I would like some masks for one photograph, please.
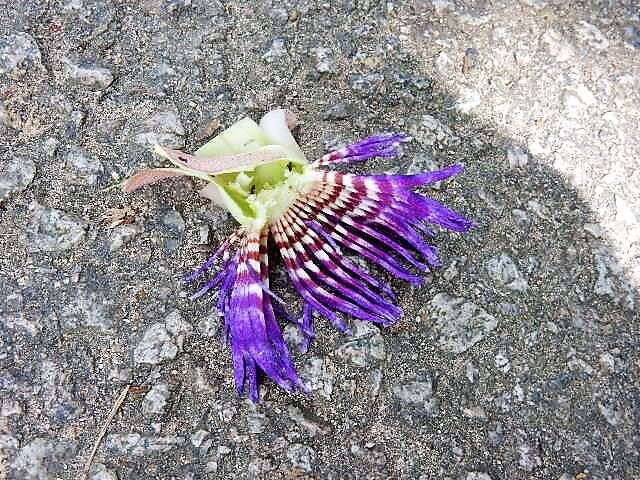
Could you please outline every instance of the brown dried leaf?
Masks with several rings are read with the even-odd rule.
[[[130,224],[134,223],[135,219],[135,211],[130,207],[127,206],[123,208],[110,208],[103,214],[102,218],[103,222],[108,223],[107,228],[111,229],[123,224]]]
[[[150,386],[131,386],[130,389],[130,393],[138,395],[141,394],[146,393],[150,390]]]

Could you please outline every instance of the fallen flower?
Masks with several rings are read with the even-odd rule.
[[[462,166],[454,165],[437,171],[411,175],[364,175],[344,174],[322,168],[337,163],[353,163],[376,157],[392,158],[399,154],[400,145],[411,139],[402,133],[376,135],[328,154],[309,164],[290,131],[296,118],[287,110],[274,110],[264,115],[259,125],[248,118],[239,121],[207,143],[193,155],[157,146],[156,152],[171,161],[175,167],[144,170],[131,177],[123,186],[125,193],[169,177],[186,175],[204,180],[208,184],[200,193],[228,210],[241,225],[199,268],[186,278],[187,283],[206,276],[204,284],[191,298],[197,298],[215,289],[219,291],[217,308],[224,318],[224,334],[231,347],[236,387],[239,393],[247,392],[253,402],[259,401],[259,381],[262,373],[289,392],[308,389],[298,375],[282,335],[278,318],[296,324],[306,339],[299,347],[304,353],[315,334],[312,319],[314,312],[326,317],[341,332],[350,333],[343,316],[348,315],[385,326],[393,325],[402,315],[391,288],[351,261],[343,251],[355,253],[411,284],[421,284],[422,274],[439,265],[437,249],[422,239],[433,235],[427,224],[435,224],[455,232],[465,232],[471,228],[472,222],[434,200],[413,192],[416,187],[440,181],[462,172]],[[304,301],[302,315],[296,319],[287,312],[281,299],[270,290],[267,251],[269,236],[274,239],[292,283]]]

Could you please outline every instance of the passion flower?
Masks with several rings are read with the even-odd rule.
[[[258,124],[248,118],[242,119],[197,150],[193,155],[157,146],[155,151],[169,160],[175,167],[142,170],[125,182],[123,191],[128,192],[166,178],[187,175],[207,182],[200,193],[228,210],[241,225],[201,266],[186,278],[187,283],[205,277],[203,284],[192,299],[218,289],[217,309],[224,319],[224,335],[231,348],[236,387],[239,393],[247,392],[251,401],[258,402],[260,377],[264,374],[287,391],[308,390],[298,375],[282,335],[279,318],[297,325],[306,340],[299,347],[304,353],[314,332],[312,316],[316,313],[326,318],[342,332],[350,333],[344,315],[387,326],[397,321],[402,313],[389,286],[349,259],[345,252],[359,255],[398,278],[417,285],[423,280],[423,274],[439,264],[437,249],[423,239],[433,235],[427,224],[435,224],[455,232],[466,232],[473,223],[436,201],[412,191],[417,187],[440,181],[461,172],[462,165],[454,165],[441,170],[412,175],[365,175],[345,174],[323,168],[335,163],[359,162],[376,157],[392,158],[399,154],[401,144],[411,139],[403,133],[376,135],[328,154],[310,164],[290,132],[296,122],[294,115],[285,110],[275,110],[266,114]],[[269,289],[269,237],[275,241],[293,286],[302,298],[303,308],[300,317],[290,316],[280,298]]]

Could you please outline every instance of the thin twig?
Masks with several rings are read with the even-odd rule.
[[[90,455],[85,466],[84,479],[87,480],[89,477],[90,470],[93,460],[101,442],[106,433],[109,426],[127,395],[131,386],[129,383],[121,391],[112,408],[95,441]]]

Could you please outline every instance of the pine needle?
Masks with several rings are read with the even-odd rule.
[[[101,442],[106,433],[108,428],[127,395],[131,386],[130,383],[123,388],[112,407],[110,412],[95,441],[85,467],[84,480],[88,480],[93,460]]]

